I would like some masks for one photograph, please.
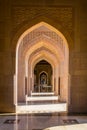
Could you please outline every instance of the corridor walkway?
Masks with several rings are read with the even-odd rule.
[[[0,114],[0,130],[45,130],[43,129],[48,130],[87,130],[87,116],[85,115],[79,115],[67,116],[66,114],[52,113],[48,113],[40,114],[42,113],[34,114],[19,114],[21,115],[16,114],[12,113],[14,114]]]
[[[67,103],[65,102],[59,102],[58,97],[59,96],[51,95],[46,94],[48,95],[34,95],[27,97],[26,95],[26,102],[24,103],[18,103],[18,105],[16,107],[16,113],[46,113],[61,112],[66,112],[67,110]],[[45,94],[47,93],[42,93]]]

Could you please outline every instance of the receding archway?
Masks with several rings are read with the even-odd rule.
[[[33,91],[36,92],[52,92],[52,85],[53,87],[52,82],[52,68],[50,64],[45,60],[42,60],[40,61],[35,65],[34,70],[34,87]]]
[[[69,96],[68,85],[69,66],[69,50],[67,41],[61,32],[60,32],[56,29],[50,25],[44,22],[40,22],[39,24],[35,25],[24,32],[22,36],[19,39],[16,50],[16,69],[15,80],[16,84],[15,93],[16,91],[15,99],[15,103],[16,105],[21,102],[25,102],[26,100],[25,96],[28,95],[30,95],[32,90],[32,87],[34,87],[34,79],[35,81],[34,71],[35,65],[41,61],[45,60],[46,61],[52,66],[52,84],[53,88],[52,89],[56,95],[59,95],[60,93],[60,100],[68,103]],[[44,74],[46,74],[45,71]],[[43,72],[42,73],[43,75]]]

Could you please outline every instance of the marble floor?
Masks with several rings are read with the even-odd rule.
[[[76,115],[68,116],[67,114],[59,113],[41,113],[43,114],[39,113],[35,114],[36,113],[31,114],[27,113],[29,114],[16,114],[12,113],[14,114],[0,114],[0,130],[87,130],[87,115]]]
[[[61,102],[58,100],[58,96],[52,95],[48,95],[51,93],[38,93],[41,95],[34,95],[35,94],[39,94],[37,93],[32,93],[34,94],[31,96],[27,96],[26,94],[26,102],[22,103],[18,103],[16,106],[16,113],[46,113],[61,112],[66,112],[67,110],[67,103],[65,102]]]

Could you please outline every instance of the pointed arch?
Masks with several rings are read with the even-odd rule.
[[[22,101],[24,102],[25,100],[25,87],[26,89],[25,82],[25,77],[27,80],[27,86],[28,92],[32,91],[31,90],[31,87],[29,87],[33,85],[33,71],[36,64],[37,63],[41,60],[46,60],[51,64],[53,71],[53,76],[52,80],[56,96],[57,94],[58,96],[59,86],[59,77],[61,80],[61,85],[60,83],[61,91],[61,101],[65,101],[68,102],[68,84],[69,62],[69,50],[68,43],[64,35],[57,29],[45,22],[41,22],[33,26],[28,29],[22,34],[18,40],[16,48],[16,72],[15,70],[16,76],[16,89],[15,87],[16,95],[16,99],[15,104]],[[39,35],[35,36],[38,32]],[[29,93],[27,93],[27,94],[31,94]]]

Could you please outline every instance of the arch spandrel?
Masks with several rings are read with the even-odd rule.
[[[50,54],[45,51],[41,51],[39,54],[33,55],[33,57],[30,58],[28,61],[28,64],[26,64],[26,66],[29,66],[25,68],[30,68],[31,69],[32,68],[32,70],[34,69],[35,66],[39,61],[41,61],[41,60],[46,60],[48,63],[50,63],[53,69],[54,69],[55,66],[58,65],[58,62],[55,56],[54,55],[52,60],[52,54]],[[28,69],[26,70],[26,75],[28,75]],[[48,56],[46,56],[47,54]],[[44,54],[45,54],[45,55]],[[32,66],[32,67],[31,66]],[[31,67],[31,68],[30,67]]]
[[[66,41],[70,44],[67,45],[69,45],[69,49],[72,49],[74,46],[73,41],[70,35],[64,27],[59,23],[58,24],[58,20],[57,22],[53,20],[43,16],[39,16],[41,17],[36,17],[38,18],[27,22],[22,26],[20,27],[18,31],[17,30],[13,37],[11,47],[13,48],[11,49],[16,49],[17,51],[17,43],[21,43],[20,42],[23,37],[24,33],[25,33],[26,36],[27,30],[28,30],[32,27],[31,31],[33,28],[34,30],[34,26],[39,24],[40,25],[44,23],[44,25],[48,25],[47,24],[51,26],[57,30],[58,32],[58,30],[66,37],[64,38],[68,40]]]
[[[35,51],[39,50],[37,49],[42,50],[48,50],[48,51],[52,53],[50,54],[56,55],[54,56],[58,58],[57,59],[61,61],[62,59],[63,61],[64,57],[60,50],[58,51],[57,52],[56,48],[52,47],[54,46],[48,45],[46,47],[46,43],[42,42],[40,42],[38,43],[29,49],[29,50],[26,54],[25,60],[27,61],[32,53],[34,52],[35,54]],[[45,53],[44,54],[45,56]],[[61,53],[61,54],[60,55],[60,53]]]
[[[18,50],[19,47],[22,40],[27,37],[27,35],[36,29],[42,26],[44,26],[44,28],[48,28],[50,32],[51,31],[53,34],[54,36],[54,33],[58,35],[64,42],[64,44],[66,44],[67,49],[68,47],[67,40],[65,38],[62,33],[52,26],[44,22],[41,22],[37,24],[26,30],[20,37],[17,43],[18,43],[17,46],[16,50]],[[34,35],[33,33],[32,35]],[[43,31],[44,31],[44,30],[43,29]],[[40,33],[41,33],[41,32],[40,31]],[[52,34],[51,33],[51,35],[52,35]]]
[[[59,65],[58,64],[59,62],[57,58],[52,54],[44,50],[39,51],[41,52],[35,54],[35,56],[34,54],[32,58],[31,56],[29,60],[28,58],[28,62],[30,65],[30,62],[33,69],[35,67],[35,63],[36,64],[42,59],[46,60],[53,66]]]

